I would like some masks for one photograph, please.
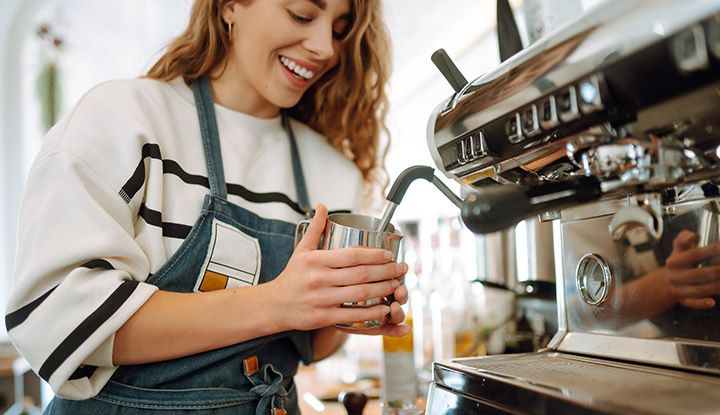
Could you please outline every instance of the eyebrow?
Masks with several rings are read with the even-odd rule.
[[[308,0],[323,10],[325,10],[327,6],[325,0]]]

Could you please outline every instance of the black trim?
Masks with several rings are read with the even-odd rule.
[[[105,260],[101,259],[95,259],[81,265],[81,267],[93,269],[100,268],[108,270],[112,270],[116,269],[112,266],[112,264]]]
[[[137,281],[125,281],[91,314],[74,330],[66,337],[50,355],[39,369],[38,373],[41,378],[48,382],[52,375],[73,352],[83,343],[103,324],[117,311],[132,294],[140,283]]]
[[[159,145],[149,143],[142,146],[142,158],[131,177],[120,190],[119,193],[128,204],[143,185],[146,173],[145,168],[145,158],[149,157],[155,159],[161,160],[163,165],[163,174],[170,174],[174,175],[187,184],[199,185],[209,189],[209,180],[206,176],[191,174],[185,171],[176,161],[169,159],[163,159],[161,153]],[[304,215],[305,212],[298,203],[290,199],[287,195],[278,192],[262,193],[257,193],[249,190],[242,185],[229,183],[227,185],[228,194],[240,197],[250,202],[257,203],[284,203],[299,214]]]
[[[185,239],[192,229],[192,226],[162,221],[162,213],[159,211],[153,210],[149,208],[144,203],[140,205],[139,215],[147,224],[162,228],[162,232],[163,236],[172,238]]]
[[[59,286],[57,285],[36,299],[24,306],[17,310],[10,313],[5,316],[5,320],[6,330],[9,331],[23,323],[36,308]]]
[[[74,380],[84,378],[90,378],[94,373],[97,369],[97,366],[87,365],[83,365],[76,370],[69,378],[69,380]]]
[[[275,202],[280,203],[284,203],[301,215],[305,215],[305,211],[300,206],[297,202],[292,201],[287,195],[278,192],[264,193],[256,193],[249,190],[241,185],[229,183],[227,185],[228,194],[238,196],[250,202],[257,203],[270,203]]]

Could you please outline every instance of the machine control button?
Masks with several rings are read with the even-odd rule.
[[[543,129],[548,130],[554,128],[558,126],[559,122],[555,97],[551,95],[544,100],[541,105],[540,110],[540,124]]]
[[[569,86],[563,91],[557,94],[556,95],[556,100],[558,115],[559,119],[563,122],[568,122],[573,120],[579,118],[580,114],[577,99],[577,94],[575,86]]]
[[[612,271],[606,260],[598,254],[587,254],[580,259],[576,269],[576,283],[578,292],[587,304],[595,306],[599,305],[606,301],[609,295],[613,277]]]
[[[466,164],[469,161],[467,157],[468,153],[467,145],[465,139],[462,139],[457,142],[457,159],[459,164],[462,165]]]
[[[469,143],[468,148],[469,146],[470,153],[473,160],[487,156],[487,149],[484,135],[482,131],[477,131],[470,135],[468,139]]]
[[[674,36],[671,41],[671,49],[677,68],[682,72],[691,72],[702,69],[707,69],[709,66],[708,52],[706,48],[706,44],[705,33],[701,25],[697,24]]]
[[[508,139],[510,143],[515,144],[519,143],[524,140],[521,124],[521,118],[519,113],[516,113],[508,118],[506,122],[506,132]]]
[[[522,129],[525,136],[530,137],[537,135],[541,132],[538,117],[538,113],[536,105],[533,104],[522,111]]]
[[[601,110],[605,107],[602,100],[600,85],[601,81],[600,75],[594,75],[589,78],[579,83],[578,87],[579,97],[579,105],[582,112],[587,114]]]

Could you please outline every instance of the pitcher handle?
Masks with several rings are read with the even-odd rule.
[[[300,221],[296,227],[296,229],[294,239],[294,247],[297,247],[298,244],[305,234],[305,233],[311,222],[312,221],[308,219]]]

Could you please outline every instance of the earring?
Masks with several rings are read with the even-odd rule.
[[[228,34],[231,38],[232,34],[232,30],[233,24],[234,23],[230,22],[228,24]]]

